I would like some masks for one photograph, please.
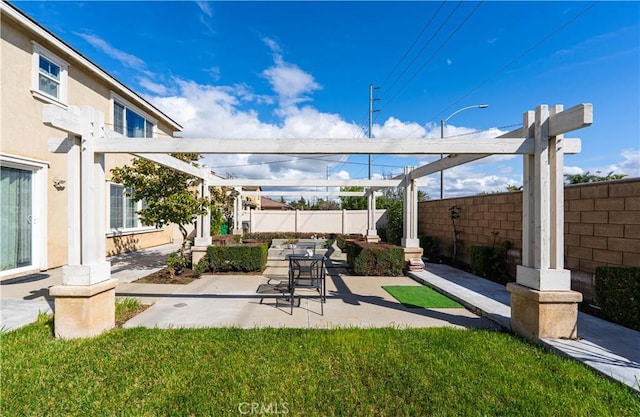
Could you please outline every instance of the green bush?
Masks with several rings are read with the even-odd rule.
[[[258,272],[263,271],[266,265],[268,249],[266,244],[255,244],[231,246],[210,246],[207,250],[207,256],[210,270],[214,272]]]
[[[470,246],[470,264],[472,272],[476,275],[481,276],[498,283],[505,284],[510,280],[506,258],[506,249],[502,247],[486,246]]]
[[[437,260],[440,256],[440,249],[439,242],[437,238],[425,235],[421,235],[423,236],[419,236],[419,244],[423,251],[423,255],[430,260]]]
[[[348,268],[354,275],[373,276],[402,276],[405,263],[403,248],[397,246],[386,244],[378,244],[355,241],[346,246]]]
[[[169,255],[166,259],[166,263],[170,273],[171,277],[174,277],[176,273],[178,273],[184,268],[190,266],[190,262],[186,257],[181,256],[180,252],[174,252]]]
[[[199,278],[203,273],[208,271],[209,269],[209,261],[208,256],[205,255],[193,268],[193,275],[197,278]]]
[[[248,240],[250,239],[257,240],[267,243],[268,246],[271,246],[273,239],[310,239],[314,236],[319,237],[335,237],[335,234],[327,233],[310,233],[282,232],[263,232],[261,233],[250,233],[244,234],[243,239]]]
[[[596,290],[596,300],[604,316],[616,323],[636,330],[640,330],[640,268],[634,267],[597,267],[595,272]]]

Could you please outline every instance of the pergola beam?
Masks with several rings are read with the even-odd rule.
[[[145,138],[125,139],[119,136],[104,138],[96,141],[96,152],[111,153],[187,153],[220,154],[322,154],[330,155],[355,154],[373,154],[396,155],[457,153],[494,154],[532,154],[534,150],[534,143],[531,139],[519,138],[475,138],[471,148],[469,139],[392,139],[378,138],[374,140],[345,138],[340,139],[330,138],[311,139],[307,138],[264,138],[260,139],[250,138],[175,138],[171,139]]]
[[[356,197],[365,196],[365,191],[358,192],[354,191],[342,191],[344,192],[337,191],[333,192],[329,191],[313,191],[305,190],[300,192],[292,191],[242,191],[240,195],[247,196],[265,196],[272,195],[286,197],[313,196],[342,196],[346,197],[349,196]]]
[[[350,186],[373,187],[397,187],[401,181],[394,179],[334,179],[289,179],[243,179],[235,178],[225,179],[215,176],[210,176],[208,183],[211,186],[221,186],[236,187],[249,186],[272,187],[343,187]]]

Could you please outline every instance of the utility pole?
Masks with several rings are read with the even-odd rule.
[[[373,84],[370,84],[369,89],[369,123],[368,136],[370,140],[372,137],[372,133],[373,113],[380,110],[373,110],[373,102],[379,100],[379,98],[373,98],[373,91],[379,89],[381,87],[374,87]],[[372,154],[369,154],[368,173],[368,178],[371,179],[372,177]]]

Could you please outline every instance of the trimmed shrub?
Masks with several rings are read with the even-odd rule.
[[[601,266],[596,268],[595,275],[595,282],[596,300],[601,310],[602,314],[611,321],[630,328],[640,331],[640,268],[634,267],[603,267]]]
[[[386,244],[376,244],[357,241],[352,241],[346,247],[347,257],[347,261],[349,269],[354,275],[368,276],[402,276],[405,264],[404,253],[404,249],[397,246]]]
[[[470,263],[471,269],[474,274],[505,285],[510,279],[508,272],[508,268],[506,260],[506,248],[490,246],[470,246]]]
[[[207,256],[209,264],[209,268],[214,272],[262,272],[266,266],[268,249],[266,244],[262,243],[260,244],[237,245],[231,246],[209,246],[207,250]]]
[[[440,251],[439,242],[437,238],[425,235],[421,235],[423,236],[419,236],[419,244],[423,251],[423,255],[431,261],[436,260],[440,257]]]
[[[314,236],[319,237],[335,237],[336,235],[332,233],[306,233],[298,232],[300,233],[292,232],[263,232],[259,233],[247,233],[243,235],[242,240],[259,240],[266,243],[270,247],[273,239],[310,239]]]
[[[341,234],[335,234],[331,235],[336,239],[336,244],[340,250],[344,252],[351,241],[364,241],[364,237],[360,234],[349,234],[345,235]]]

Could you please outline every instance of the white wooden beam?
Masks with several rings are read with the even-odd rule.
[[[137,157],[149,160],[169,168],[175,169],[182,172],[193,176],[197,178],[205,179],[209,177],[209,175],[204,174],[201,168],[196,167],[184,161],[178,159],[167,154],[152,154],[146,153],[144,154],[133,154]]]
[[[71,137],[66,137],[62,138],[50,138],[48,141],[48,151],[52,153],[68,153],[73,147],[75,143],[74,139]]]
[[[240,195],[247,196],[269,196],[267,195],[276,196],[290,197],[309,196],[355,196],[353,197],[365,196],[365,191],[357,192],[337,191],[333,192],[329,191],[311,191],[305,190],[303,191],[260,191],[262,192],[254,191],[242,191]]]
[[[241,179],[237,178],[223,179],[219,177],[211,176],[208,181],[210,186],[224,186],[235,187],[250,186],[273,187],[343,187],[350,186],[373,187],[398,187],[400,180],[390,179],[392,180],[360,179],[301,179]]]
[[[495,154],[530,154],[534,151],[533,141],[520,138],[478,138],[471,141],[467,139],[374,139],[297,138],[265,139],[248,138],[238,139],[208,138],[176,138],[172,139],[144,138],[127,139],[119,137],[109,137],[96,143],[96,152],[113,153],[190,153],[217,154],[375,154],[398,155],[456,153]]]
[[[81,110],[74,106],[69,106],[66,110],[56,105],[50,104],[45,104],[43,107],[43,123],[48,126],[58,129],[80,136],[85,132],[87,120],[85,120]]]
[[[571,108],[557,113],[549,117],[549,136],[551,137],[556,136],[575,130],[590,126],[593,122],[593,105],[589,103],[582,103]]]

